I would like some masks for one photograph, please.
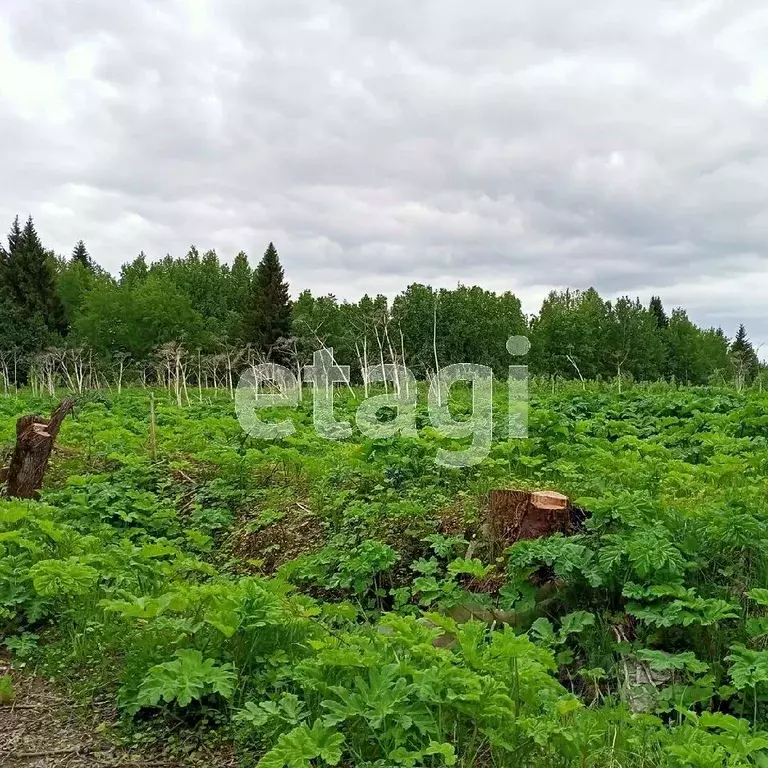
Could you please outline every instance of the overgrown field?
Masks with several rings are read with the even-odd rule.
[[[81,696],[115,697],[127,730],[162,735],[182,726],[235,741],[242,765],[283,766],[768,766],[768,396],[753,392],[659,387],[618,392],[607,388],[533,393],[528,440],[504,440],[504,390],[496,396],[500,419],[490,457],[477,467],[457,470],[433,462],[442,440],[420,410],[418,439],[330,442],[313,434],[309,399],[295,412],[297,434],[274,444],[247,438],[236,421],[231,400],[206,397],[181,409],[157,392],[156,447],[150,439],[149,392],[139,389],[83,401],[64,426],[41,503],[0,501],[0,630],[16,661],[54,676]],[[485,533],[486,493],[502,487],[559,489],[590,513],[580,533],[500,546]],[[25,411],[48,412],[54,402],[23,396],[0,399],[0,444],[12,444],[16,416]],[[338,409],[350,414],[354,401],[342,392]]]

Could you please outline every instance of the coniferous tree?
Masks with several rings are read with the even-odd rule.
[[[435,366],[471,360],[503,373],[510,361],[506,346],[508,336],[529,333],[533,343],[529,362],[534,373],[570,378],[655,379],[662,375],[693,384],[724,383],[731,378],[739,389],[751,382],[759,372],[760,360],[742,325],[732,344],[720,330],[698,328],[681,309],[667,314],[658,295],[646,307],[628,297],[606,302],[593,290],[552,293],[528,328],[517,298],[511,294],[501,295],[476,287],[434,290],[429,286],[411,286],[390,303],[383,296],[354,303],[340,302],[333,296],[314,297],[307,291],[292,305],[277,251],[271,242],[258,268],[252,271],[242,251],[230,266],[221,263],[213,250],[202,253],[192,246],[187,256],[151,262],[143,254],[123,268],[117,282],[95,265],[81,240],[69,258],[56,260],[40,241],[31,218],[22,226],[17,216],[0,251],[0,352],[33,353],[60,342],[69,321],[77,344],[88,344],[105,360],[118,351],[142,359],[161,343],[178,342],[203,354],[220,351],[222,345],[252,344],[275,361],[289,363],[289,347],[306,364],[320,342],[335,348],[338,360],[359,366],[402,358],[419,376],[426,376]],[[279,344],[280,338],[294,337],[291,345]]]
[[[19,230],[18,218],[14,221],[8,239],[9,247],[3,258],[0,280],[4,293],[20,312],[25,321],[35,325],[42,323],[50,333],[64,335],[68,331],[64,307],[58,289],[53,255],[43,247],[30,215],[23,229]]]
[[[756,353],[747,335],[744,324],[740,324],[735,338],[730,349],[730,356],[734,370],[738,388],[752,381],[758,373],[759,365],[759,361]]]
[[[288,285],[284,278],[284,272],[274,245],[271,241],[261,261],[254,272],[249,300],[244,319],[244,340],[257,346],[261,351],[268,353],[279,339],[291,337],[291,305]]]
[[[17,216],[9,232],[7,249],[0,246],[0,349],[18,354],[23,361],[26,355],[36,353],[51,343],[55,343],[57,334],[66,332],[65,312],[58,293],[54,257],[42,247],[31,219],[22,230]],[[26,363],[22,361],[15,370],[22,381],[26,373]]]
[[[22,236],[22,231],[18,214],[15,218],[8,235],[8,254],[13,253],[20,243]]]
[[[754,353],[754,349],[747,335],[744,323],[740,324],[737,333],[731,346],[731,351],[748,352]]]
[[[92,262],[83,240],[79,240],[75,247],[72,254],[72,261],[80,264],[87,269],[92,269]]]
[[[237,254],[234,260],[231,267],[229,279],[228,302],[229,309],[242,315],[244,314],[248,305],[248,301],[250,294],[253,271],[248,262],[248,256],[242,251]]]
[[[229,318],[227,328],[227,341],[231,343],[238,343],[243,333],[243,321],[249,302],[253,272],[248,262],[248,258],[244,251],[240,251],[235,258],[229,271],[226,283],[226,304]]]
[[[660,297],[654,296],[650,298],[649,310],[655,317],[657,326],[660,328],[667,328],[669,325],[669,320],[666,314]]]
[[[7,251],[0,241],[0,291],[4,291],[7,295],[9,293],[8,274],[8,264],[11,254],[15,252],[18,246],[22,234],[20,226],[19,218],[17,215],[12,224],[7,238],[8,244]]]
[[[657,370],[657,374],[665,378],[669,376],[673,375],[674,364],[671,360],[670,337],[670,319],[665,311],[660,296],[652,296],[649,303],[648,311],[654,322],[656,333],[655,343],[658,347],[659,356]]]

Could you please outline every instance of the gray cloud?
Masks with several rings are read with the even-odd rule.
[[[153,257],[184,253],[191,242],[230,258],[243,247],[256,259],[269,239],[277,243],[295,290],[305,287],[353,298],[364,292],[395,292],[414,279],[442,285],[473,282],[518,292],[531,312],[550,287],[594,285],[607,295],[660,293],[671,304],[685,304],[699,323],[724,324],[727,333],[742,319],[757,340],[768,340],[761,299],[768,282],[763,244],[768,243],[768,50],[764,46],[768,9],[755,0],[740,3],[649,0],[643,3],[474,0],[390,0],[146,0],[114,5],[91,0],[6,0],[0,7],[0,220],[32,212],[47,243],[65,253],[82,236],[99,262],[115,271],[142,248]]]

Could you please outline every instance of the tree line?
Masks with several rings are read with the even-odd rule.
[[[579,380],[671,380],[686,384],[735,383],[739,389],[753,381],[760,371],[759,360],[742,324],[732,341],[720,328],[699,328],[680,307],[667,314],[658,296],[647,305],[626,296],[613,301],[603,299],[595,289],[552,291],[535,315],[526,317],[516,296],[463,285],[448,290],[413,283],[391,301],[382,294],[350,302],[304,290],[293,303],[276,248],[271,242],[254,270],[243,251],[228,265],[212,250],[201,254],[193,245],[185,256],[150,262],[142,252],[114,277],[93,260],[82,240],[69,257],[58,256],[43,246],[31,216],[23,226],[16,217],[0,250],[0,377],[5,388],[31,380],[50,389],[58,379],[77,390],[111,381],[174,382],[179,392],[189,384],[232,387],[237,375],[246,365],[269,360],[294,367],[299,375],[318,348],[333,348],[337,362],[350,365],[358,382],[362,368],[402,362],[423,379],[451,363],[470,362],[490,366],[498,376],[505,377],[508,365],[527,364],[534,375]],[[527,336],[532,346],[526,359],[514,359],[507,350],[507,340],[514,335]]]

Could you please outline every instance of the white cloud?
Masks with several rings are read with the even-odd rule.
[[[439,285],[478,282],[490,288],[516,290],[532,312],[550,287],[594,285],[608,296],[662,294],[668,305],[685,304],[701,324],[722,323],[729,334],[742,319],[755,338],[768,340],[768,325],[760,308],[768,231],[768,50],[764,45],[768,11],[756,0],[733,4],[711,1],[576,4],[568,0],[473,0],[389,0],[146,0],[114,5],[91,0],[7,0],[0,12],[0,221],[32,212],[46,243],[65,253],[82,237],[95,257],[113,271],[143,248],[152,257],[214,247],[228,260],[244,248],[256,259],[270,239],[277,243],[295,291],[307,287],[351,298],[364,292],[393,294],[414,279]]]

